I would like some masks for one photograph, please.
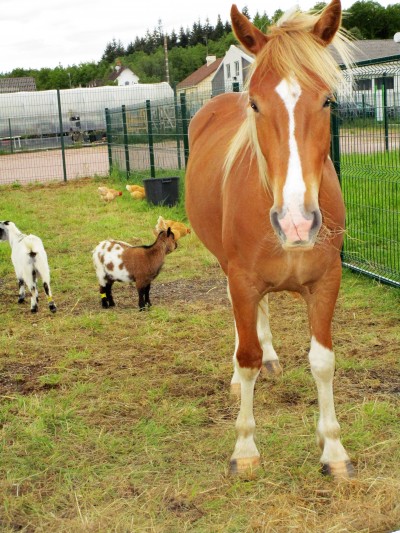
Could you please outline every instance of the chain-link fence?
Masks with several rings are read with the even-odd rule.
[[[188,156],[188,125],[195,112],[213,96],[222,92],[240,90],[238,83],[218,88],[215,83],[210,82],[175,92],[166,84],[144,85],[0,95],[0,184],[19,182],[55,180],[97,175],[107,175],[114,167],[128,176],[155,177],[183,175]],[[399,212],[400,207],[400,57],[359,63],[354,71],[355,85],[350,95],[340,97],[332,113],[332,158],[341,181],[347,212],[347,227],[343,252],[343,263],[351,268],[362,271],[383,281],[400,286]]]
[[[173,89],[166,83],[144,85],[139,84],[120,87],[112,86],[96,88],[81,88],[57,91],[20,92],[0,94],[0,184],[39,182],[70,179],[96,175],[108,175],[109,169],[107,146],[105,107],[114,108],[118,106],[143,104],[148,99],[155,101],[173,97]]]
[[[358,63],[353,72],[354,78],[354,89],[351,95],[339,98],[332,115],[332,157],[340,179],[346,206],[347,217],[345,241],[342,254],[344,265],[396,286],[400,286],[400,100],[400,56],[394,59],[390,58]]]

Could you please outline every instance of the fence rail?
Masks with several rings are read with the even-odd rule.
[[[58,104],[50,108],[47,99],[45,108],[28,103],[31,95],[26,96],[23,110],[6,107],[0,96],[0,184],[17,182],[40,181],[109,174],[110,170],[116,168],[128,178],[152,177],[179,174],[184,172],[189,152],[187,131],[190,120],[199,108],[214,95],[229,91],[239,91],[239,84],[217,87],[211,84],[175,93],[169,87],[135,99],[134,90],[117,87],[113,91],[124,91],[123,101],[120,93],[111,95],[105,101],[104,94],[97,96],[97,107],[94,111],[98,90],[89,88],[80,104],[64,91],[58,92]],[[344,265],[387,283],[400,287],[400,80],[400,55],[397,61],[382,60],[358,64],[354,70],[355,85],[352,96],[340,96],[332,111],[331,156],[340,179],[347,210],[346,234],[342,255]]]

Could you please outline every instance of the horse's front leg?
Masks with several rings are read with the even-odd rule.
[[[262,371],[264,370],[267,374],[278,375],[282,374],[282,369],[280,365],[278,357],[272,343],[272,336],[269,323],[268,295],[265,295],[260,301],[258,305],[257,316],[257,334],[263,352],[262,361]],[[236,354],[239,343],[237,328],[235,323],[235,348],[233,358],[234,373],[231,382],[231,395],[239,398],[241,390],[239,373],[236,367]],[[232,304],[228,283],[227,287],[228,297]]]
[[[306,298],[312,336],[309,358],[312,374],[316,383],[318,392],[319,418],[317,429],[317,442],[322,450],[321,460],[323,473],[332,475],[337,478],[344,477],[350,477],[354,476],[354,470],[347,453],[340,440],[340,427],[336,417],[334,404],[333,383],[335,364],[334,353],[332,349],[331,328],[331,323],[340,283],[341,270],[340,266],[333,272],[317,283],[313,288],[311,295]]]
[[[257,310],[260,297],[256,290],[250,288],[246,279],[239,277],[229,278],[230,291],[237,332],[237,348],[235,352],[235,372],[234,377],[237,381],[240,388],[240,408],[236,423],[237,440],[230,464],[231,473],[239,473],[251,471],[260,464],[260,455],[254,441],[255,421],[253,411],[254,386],[262,365],[263,352],[260,346],[257,333]]]

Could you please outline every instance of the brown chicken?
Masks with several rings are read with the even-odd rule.
[[[191,233],[191,229],[186,226],[182,222],[170,220],[166,220],[161,216],[159,216],[157,223],[155,227],[154,234],[157,235],[161,231],[166,231],[170,227],[175,237],[175,241],[182,237],[190,233]]]
[[[105,187],[98,187],[98,191],[102,200],[109,202],[113,200],[118,196],[122,196],[122,192],[114,189],[112,189]]]
[[[145,198],[145,190],[142,186],[134,184],[135,185],[126,185],[126,189],[130,192],[131,197],[135,199],[141,199]]]

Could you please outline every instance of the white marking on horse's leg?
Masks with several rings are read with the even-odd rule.
[[[257,320],[257,332],[260,344],[263,351],[263,367],[270,373],[275,374],[279,374],[282,372],[276,352],[272,344],[272,334],[270,329],[269,320],[268,295],[266,295],[259,301]]]
[[[239,398],[240,396],[241,387],[240,382],[241,384],[240,376],[237,369],[237,364],[236,355],[239,343],[238,333],[237,330],[236,323],[234,320],[235,338],[235,346],[233,356],[233,366],[234,372],[231,381],[231,392],[232,396]],[[230,293],[229,284],[227,281],[227,292],[228,298],[232,306],[231,294]]]
[[[254,388],[257,377],[259,373],[258,369],[241,368],[237,363],[236,370],[240,378],[241,394],[241,403],[239,413],[236,422],[237,439],[231,459],[231,472],[234,473],[248,471],[255,467],[259,464],[259,459],[260,455],[255,444],[254,439],[255,421],[253,413],[253,406]]]
[[[309,359],[313,376],[317,385],[320,416],[317,429],[317,440],[322,449],[321,463],[327,466],[328,471],[335,468],[334,463],[341,463],[350,464],[349,458],[340,440],[340,427],[336,417],[334,404],[333,391],[333,382],[335,359],[333,351],[324,347],[312,336],[311,343],[311,348],[309,354]],[[346,474],[351,475],[349,468]]]

